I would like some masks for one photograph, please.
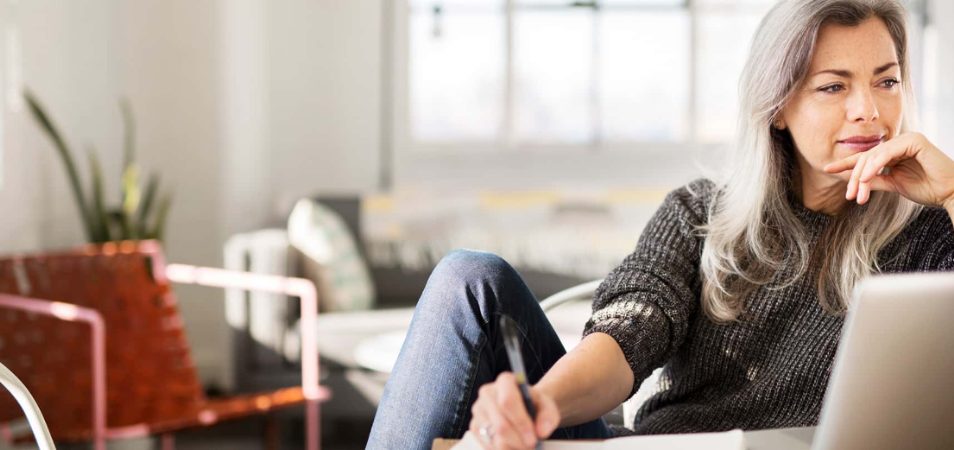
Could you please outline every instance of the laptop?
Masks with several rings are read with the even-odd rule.
[[[745,433],[748,449],[802,449],[807,450],[954,449],[954,273],[919,273],[875,276],[858,284],[847,316],[817,428],[759,431]]]

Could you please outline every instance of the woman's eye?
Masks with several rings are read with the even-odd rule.
[[[836,93],[841,91],[844,89],[842,85],[838,84],[833,84],[835,85],[830,85],[819,88],[818,90],[822,92],[829,93]]]
[[[887,79],[882,82],[882,84],[887,88],[892,88],[898,84],[900,83],[897,79]]]

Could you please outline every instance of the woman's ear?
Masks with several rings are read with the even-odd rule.
[[[786,126],[784,120],[780,118],[776,118],[772,125],[775,129],[780,130],[785,130]]]

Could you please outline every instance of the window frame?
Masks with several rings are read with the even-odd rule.
[[[410,65],[409,0],[393,0],[383,13],[386,18],[382,74],[384,81],[382,156],[382,189],[394,185],[454,185],[460,187],[492,187],[504,185],[531,187],[543,184],[580,181],[593,182],[591,174],[611,172],[602,182],[626,180],[631,184],[656,186],[669,185],[690,179],[700,173],[700,166],[713,167],[720,151],[733,142],[700,142],[697,112],[698,96],[698,51],[700,47],[700,18],[702,14],[751,10],[766,6],[755,2],[700,7],[695,0],[683,0],[683,6],[633,6],[625,9],[653,10],[685,8],[689,17],[689,33],[688,66],[690,71],[686,115],[689,125],[688,137],[682,141],[633,141],[617,142],[602,140],[576,144],[516,143],[510,140],[513,109],[511,87],[513,64],[511,50],[506,51],[505,100],[501,138],[493,141],[415,142],[411,138],[410,87],[409,71]],[[909,49],[916,82],[923,77],[920,39],[924,24],[909,22]],[[512,50],[514,0],[504,0],[507,10],[505,43]],[[526,182],[513,181],[513,167],[534,167],[533,171],[543,171]],[[922,0],[905,1],[910,18],[928,15]],[[572,161],[574,168],[555,169],[545,162],[555,160]],[[657,173],[672,174],[672,181],[658,181]],[[920,83],[916,83],[916,95],[921,92]]]

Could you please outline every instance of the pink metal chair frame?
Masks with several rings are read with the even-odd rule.
[[[97,311],[67,303],[0,294],[0,307],[12,308],[55,317],[64,321],[88,323],[92,329],[91,349],[93,360],[92,370],[93,382],[93,442],[95,450],[105,450],[105,442],[109,439],[140,437],[150,434],[147,428],[135,426],[109,429],[106,424],[105,326],[102,318]],[[175,283],[266,292],[298,297],[301,305],[301,323],[304,330],[314,329],[317,324],[317,293],[314,284],[306,279],[232,271],[221,269],[178,264],[165,265],[165,272],[154,274],[160,280],[164,279]],[[302,388],[305,399],[306,450],[320,450],[319,402],[330,398],[330,392],[319,385],[319,357],[315,333],[302,332],[301,337]],[[175,446],[171,435],[164,434],[161,439],[162,449],[170,449]]]
[[[22,297],[5,294],[0,294],[0,308],[16,309],[37,314],[51,316],[61,320],[72,322],[85,322],[89,324],[92,330],[91,344],[93,387],[92,393],[93,401],[93,409],[92,413],[94,433],[98,436],[104,436],[106,428],[105,373],[105,329],[103,320],[99,313],[93,309],[81,307],[67,303]],[[101,439],[95,442],[95,450],[105,450],[105,441]],[[47,445],[42,441],[37,441],[41,447]]]
[[[300,319],[303,330],[313,330],[317,325],[317,292],[314,284],[308,279],[249,273],[215,268],[201,267],[179,264],[171,264],[166,267],[165,275],[169,281],[182,284],[192,284],[211,287],[228,288],[283,294],[300,298]],[[319,386],[319,357],[315,333],[301,332],[301,353],[302,387],[306,403],[306,449],[315,450],[320,449],[319,401],[329,398],[329,393]]]

